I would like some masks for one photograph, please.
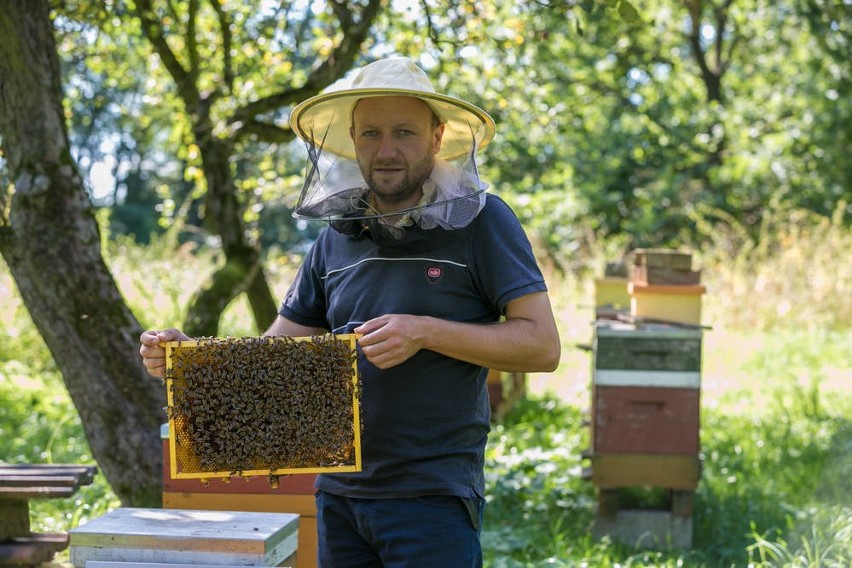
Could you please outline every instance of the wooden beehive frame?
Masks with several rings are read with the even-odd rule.
[[[269,469],[248,469],[236,471],[212,471],[202,470],[198,463],[197,452],[188,444],[183,443],[188,436],[184,436],[184,427],[173,413],[169,412],[169,447],[171,466],[171,478],[176,479],[192,479],[229,478],[235,475],[248,477],[253,476],[268,476],[272,478],[280,475],[301,474],[358,472],[362,470],[361,455],[360,389],[357,358],[353,357],[352,370],[352,402],[354,463],[328,466],[324,466]],[[165,344],[166,356],[166,379],[167,401],[170,409],[174,406],[173,386],[174,378],[170,377],[176,350],[197,348],[201,344],[209,344],[202,340],[171,341]],[[348,342],[350,349],[355,352],[358,334],[342,334],[332,336],[335,340]],[[281,337],[264,338],[269,342],[286,340],[305,341],[314,341],[314,337],[285,338]],[[181,459],[181,456],[190,456],[189,460]],[[194,460],[195,464],[186,465],[190,462]]]

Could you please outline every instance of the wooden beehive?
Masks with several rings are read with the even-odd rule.
[[[693,488],[697,484],[700,412],[700,377],[702,334],[701,330],[663,325],[638,325],[616,322],[596,326],[595,335],[592,404],[592,430],[593,480],[598,486],[645,485],[664,487]]]
[[[699,390],[692,388],[679,388],[636,386],[595,386],[593,396],[593,405],[595,409],[592,446],[596,454],[619,453],[678,455],[697,455],[699,450]]]
[[[598,489],[613,489],[639,486],[686,490],[693,490],[697,487],[700,474],[700,458],[696,455],[622,454],[602,454],[593,456],[592,481]]]
[[[628,288],[631,297],[630,314],[638,320],[646,320],[701,325],[702,313],[702,299],[705,289],[703,285],[642,285],[630,281]]]
[[[655,249],[637,249],[632,252],[634,266],[648,266],[662,268],[668,268],[674,270],[690,270],[692,265],[692,257],[691,252],[660,248]]]
[[[697,388],[700,384],[702,330],[673,325],[653,324],[639,325],[621,322],[606,322],[595,327],[594,348],[594,381],[596,385],[669,386],[688,386]]]
[[[621,316],[606,322],[598,313],[593,344],[591,446],[588,456],[592,462],[586,473],[595,485],[598,503],[592,530],[596,538],[608,537],[635,546],[672,545],[689,548],[692,542],[692,496],[700,478],[701,461],[699,451],[702,327],[701,322],[701,298],[705,290],[700,284],[700,272],[692,270],[690,253],[661,249],[639,249],[634,252],[627,292],[630,297],[629,319]],[[629,494],[637,489],[656,491],[656,497],[665,496],[666,506],[631,507]]]
[[[278,483],[278,476],[297,473],[354,472],[361,470],[360,416],[360,389],[356,355],[356,334],[300,338],[233,338],[171,342],[166,345],[166,380],[169,414],[171,477],[175,479],[229,478],[233,476],[267,476],[273,485]]]
[[[597,317],[616,314],[620,312],[628,312],[630,307],[630,297],[628,291],[628,268],[624,262],[611,262],[606,265],[603,277],[594,280],[595,307]]]
[[[84,568],[98,562],[108,562],[130,566],[160,567],[193,564],[211,566],[289,566],[296,561],[299,526],[299,516],[291,513],[270,513],[191,510],[174,510],[120,507],[80,525],[70,531],[70,562],[76,568]]]
[[[628,282],[627,278],[609,277],[595,279],[594,283],[595,289],[595,307],[597,311],[614,310],[619,310],[628,311],[630,306],[630,296],[628,292]]]
[[[634,262],[631,270],[630,279],[632,283],[643,286],[658,285],[696,285],[700,283],[701,272],[692,270],[692,255],[688,252],[664,249],[637,249],[633,255]]]

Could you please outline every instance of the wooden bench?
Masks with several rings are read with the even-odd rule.
[[[32,533],[30,528],[29,501],[33,499],[64,498],[72,496],[82,486],[91,484],[97,471],[97,467],[84,465],[0,464],[0,557],[0,565],[33,566],[50,561],[56,553],[68,547],[69,537],[67,533]]]

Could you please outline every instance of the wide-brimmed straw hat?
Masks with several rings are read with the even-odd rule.
[[[368,97],[395,96],[411,96],[422,100],[430,106],[445,126],[439,158],[451,160],[485,147],[495,135],[495,125],[493,119],[483,110],[472,104],[452,96],[436,93],[426,73],[409,58],[396,57],[375,61],[360,69],[351,80],[333,85],[324,92],[300,103],[291,111],[290,126],[299,137],[314,147],[347,159],[355,159],[355,150],[350,134],[352,112],[356,101]]]

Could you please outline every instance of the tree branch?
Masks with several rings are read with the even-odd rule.
[[[716,19],[716,25],[717,29],[715,45],[716,72],[717,76],[721,78],[728,66],[728,60],[724,58],[724,40],[728,23],[729,10],[733,0],[726,0],[723,6],[715,8],[714,12]]]
[[[330,7],[337,18],[340,25],[341,29],[345,30],[351,28],[354,24],[351,11],[347,3],[336,0],[332,0],[330,3]]]
[[[242,122],[244,128],[256,121],[255,117],[264,113],[294,104],[316,94],[342,76],[353,64],[369,34],[373,22],[377,16],[382,4],[382,0],[369,0],[368,5],[363,9],[360,20],[354,21],[344,3],[336,2],[332,4],[332,8],[341,24],[349,22],[348,26],[342,28],[343,38],[328,57],[318,67],[313,70],[304,84],[299,88],[283,90],[245,105],[235,111],[230,121],[232,124]],[[235,134],[239,137],[243,135],[240,132]]]
[[[460,48],[464,46],[464,42],[456,40],[456,41],[446,38],[441,38],[438,30],[433,21],[432,12],[427,0],[421,0],[421,7],[426,18],[428,33],[428,35],[432,42],[437,46],[444,44],[448,44],[456,48]]]
[[[710,68],[707,62],[706,55],[701,44],[701,21],[703,9],[702,0],[686,0],[684,1],[690,16],[691,21],[690,32],[686,35],[694,57],[700,69],[702,78],[707,91],[708,100],[721,101],[720,78],[718,73]],[[717,41],[721,41],[718,32],[717,34]]]
[[[173,78],[177,86],[179,95],[190,112],[195,112],[198,103],[199,95],[195,84],[190,74],[181,64],[169,46],[160,20],[157,16],[152,6],[151,0],[136,0],[136,13],[142,24],[142,31],[151,43],[154,49]]]
[[[283,127],[270,123],[256,120],[252,120],[242,125],[236,130],[234,137],[235,142],[238,142],[245,138],[252,136],[261,141],[272,143],[286,144],[293,140],[295,136],[294,132],[288,127]]]
[[[197,83],[200,71],[199,66],[199,59],[196,29],[198,6],[198,0],[190,0],[188,8],[188,19],[186,36],[186,41],[189,64],[189,75],[193,83]]]
[[[711,72],[707,63],[705,55],[700,42],[701,13],[702,11],[701,0],[686,0],[685,4],[689,13],[691,22],[688,39],[692,49],[694,57],[701,70],[703,76],[709,75]]]
[[[431,9],[428,4],[427,0],[422,0],[421,4],[426,20],[429,38],[430,37],[435,45],[440,45],[440,39],[438,35],[432,19]]]
[[[221,31],[222,37],[223,63],[223,78],[229,92],[233,91],[234,76],[232,56],[231,53],[233,39],[230,20],[227,14],[218,0],[210,0],[210,4],[216,13]]]

